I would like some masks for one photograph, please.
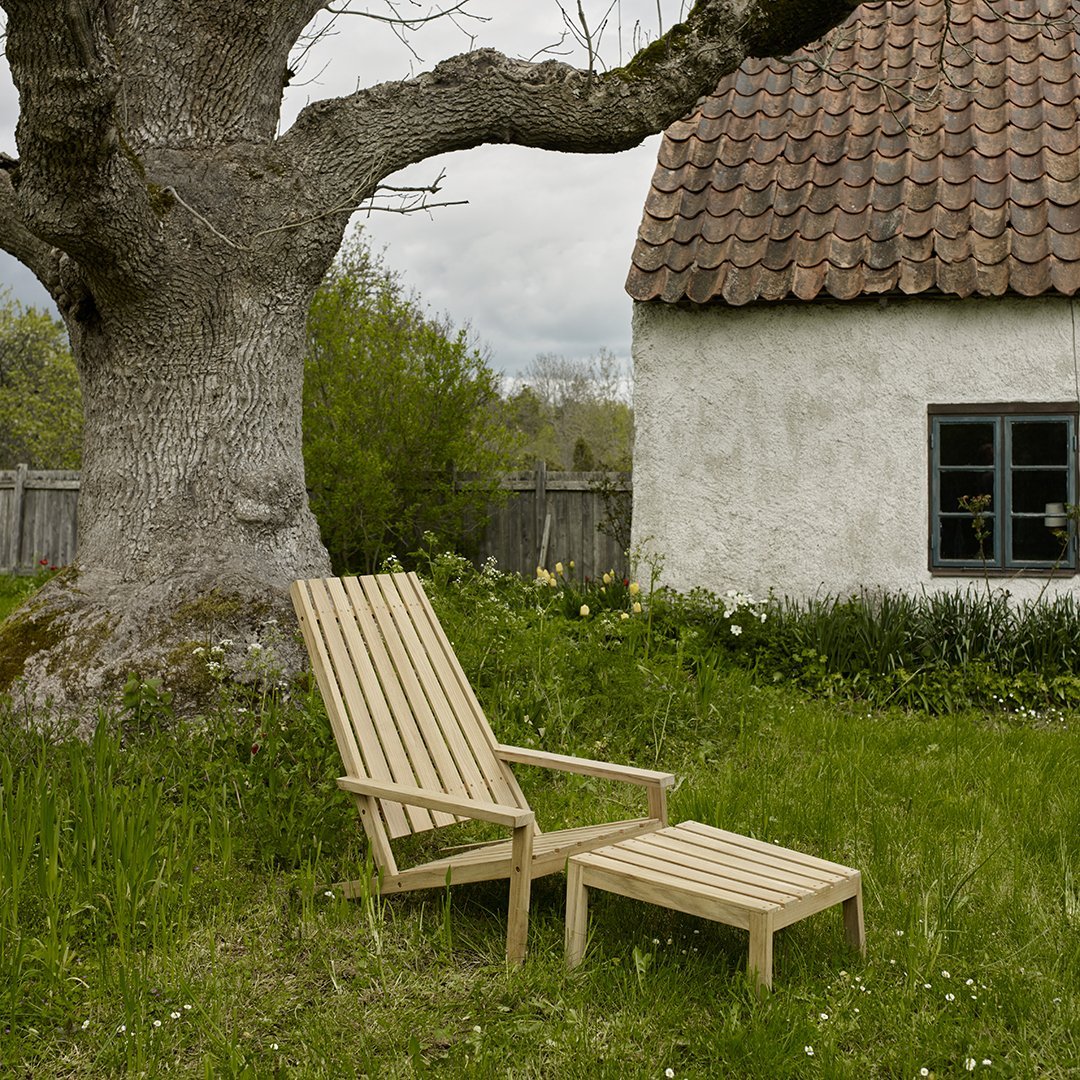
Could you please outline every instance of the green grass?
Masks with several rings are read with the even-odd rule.
[[[38,576],[20,576],[0,575],[0,620],[4,619],[30,595],[34,592],[44,579]]]
[[[162,1075],[237,1076],[663,1077],[874,1077],[961,1076],[970,1057],[976,1076],[1080,1076],[1080,731],[1072,714],[1048,726],[1001,711],[936,716],[807,697],[787,686],[760,685],[738,665],[703,662],[686,640],[613,615],[578,620],[537,601],[535,588],[469,572],[446,560],[434,567],[436,605],[501,738],[670,769],[681,777],[670,803],[672,820],[695,818],[858,866],[864,874],[868,954],[863,961],[845,949],[838,908],[800,922],[777,935],[774,993],[758,1002],[745,978],[746,936],[736,930],[601,893],[591,903],[591,943],[583,966],[568,975],[562,965],[563,878],[545,878],[535,887],[527,964],[509,971],[503,962],[506,886],[495,883],[354,903],[324,894],[327,882],[360,874],[365,854],[351,805],[332,783],[340,767],[318,698],[259,702],[230,694],[211,718],[176,729],[163,709],[109,719],[91,744],[45,744],[6,717],[0,743],[0,1074],[43,1076]],[[634,805],[635,794],[599,782],[520,770],[527,792],[545,826],[604,819]]]

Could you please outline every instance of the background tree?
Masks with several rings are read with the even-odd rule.
[[[408,294],[397,277],[357,234],[343,250],[329,276],[317,292],[309,316],[304,392],[304,457],[311,504],[335,569],[372,571],[390,553],[404,559],[419,548],[423,531],[430,530],[460,549],[467,545],[469,530],[483,524],[485,508],[498,495],[498,472],[510,464],[511,440],[495,409],[501,380],[469,340],[466,331],[425,313],[418,297]],[[478,473],[479,477],[462,483],[459,472]]]
[[[0,303],[0,468],[10,469],[21,462],[38,469],[78,469],[80,462],[81,430],[81,396],[78,377],[63,325],[44,312],[10,303]]]
[[[20,99],[17,160],[0,160],[0,244],[32,270],[55,300],[68,329],[83,391],[84,426],[78,567],[49,584],[31,611],[0,628],[0,651],[32,700],[89,712],[133,672],[167,675],[209,633],[248,641],[268,618],[288,618],[286,586],[292,578],[324,573],[330,565],[305,493],[300,429],[306,318],[312,297],[337,252],[349,218],[399,169],[441,153],[496,141],[573,152],[611,152],[631,147],[677,118],[749,54],[776,55],[818,36],[856,6],[854,0],[697,0],[685,19],[619,69],[598,71],[590,40],[586,71],[552,59],[528,63],[482,48],[444,61],[425,74],[308,105],[287,132],[279,133],[280,105],[294,53],[323,0],[68,0],[0,0],[7,17],[6,55]],[[296,651],[278,658],[287,670],[301,661]]]
[[[626,471],[631,469],[633,443],[632,374],[612,353],[603,351],[594,357],[576,359],[550,354],[539,354],[522,375],[519,386],[506,401],[507,422],[522,435],[523,444],[518,456],[519,465],[527,467],[540,458],[552,469]]]

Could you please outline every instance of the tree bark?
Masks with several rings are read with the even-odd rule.
[[[83,386],[85,426],[78,565],[39,594],[32,606],[0,627],[0,690],[83,717],[115,696],[129,674],[163,678],[183,701],[194,702],[206,668],[194,652],[225,637],[230,668],[244,668],[244,646],[291,616],[284,596],[291,579],[328,572],[329,563],[306,503],[300,437],[305,316],[312,294],[334,257],[351,213],[399,168],[439,153],[499,140],[562,150],[606,152],[631,146],[676,118],[752,51],[788,49],[829,27],[855,6],[853,0],[699,0],[688,19],[622,69],[602,75],[551,61],[534,65],[482,50],[448,60],[426,75],[310,106],[285,136],[275,136],[291,50],[320,0],[39,0],[0,0],[8,16],[7,54],[20,96],[19,161],[0,160],[0,244],[31,268],[54,297],[66,322]],[[286,641],[278,661],[286,674],[300,664],[296,648]]]

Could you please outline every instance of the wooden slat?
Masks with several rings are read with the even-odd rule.
[[[749,850],[785,860],[812,869],[840,875],[849,875],[856,872],[852,868],[798,851],[696,822],[684,822],[679,827],[691,833],[735,843]]]
[[[741,928],[748,928],[750,912],[763,911],[776,906],[735,894],[727,894],[722,890],[704,891],[673,880],[664,872],[641,866],[634,875],[627,875],[622,865],[594,852],[576,857],[582,867],[583,881],[587,887],[598,887],[610,892],[718,921]]]
[[[642,870],[654,871],[667,876],[674,886],[703,895],[710,895],[715,891],[725,899],[741,898],[752,904],[766,904],[778,907],[805,894],[774,884],[770,885],[759,882],[747,882],[730,873],[721,862],[713,866],[690,865],[635,847],[632,840],[597,855],[604,858],[606,866],[619,866],[628,875],[635,876]]]
[[[520,791],[506,782],[502,766],[492,749],[493,734],[452,651],[447,651],[448,644],[442,635],[418,580],[414,574],[392,576],[411,618],[413,630],[424,651],[424,664],[418,666],[422,681],[430,687],[429,696],[445,702],[446,714],[441,720],[444,732],[454,754],[470,766],[483,792],[495,801],[525,805]]]
[[[472,798],[500,803],[510,801],[488,781],[485,772],[497,773],[497,762],[490,760],[486,771],[481,756],[487,747],[482,739],[476,749],[469,745],[459,720],[459,714],[467,717],[467,708],[455,680],[448,672],[442,680],[434,666],[446,666],[437,642],[432,638],[425,613],[416,601],[405,574],[381,575],[376,580],[381,588],[425,699],[414,702],[414,712],[429,744],[441,740],[451,757],[464,788]]]
[[[842,879],[839,875],[811,874],[799,865],[779,861],[767,862],[762,858],[746,857],[744,848],[718,841],[711,850],[686,838],[684,834],[669,835],[654,840],[653,847],[668,854],[674,860],[683,861],[690,865],[714,866],[721,863],[727,869],[752,876],[763,881],[772,881],[798,887],[803,891],[808,892]]]
[[[444,738],[439,730],[417,675],[414,664],[391,609],[394,598],[384,595],[378,577],[367,575],[349,581],[359,583],[382,637],[382,642],[392,663],[396,685],[403,697],[404,706],[393,711],[415,769],[423,771],[423,782],[417,786],[429,786],[447,793],[467,795],[468,789],[459,772]]]
[[[356,606],[341,579],[327,579],[325,585],[337,617],[357,682],[357,688],[365,700],[370,726],[356,732],[365,756],[369,748],[376,759],[384,757],[387,767],[386,776],[377,776],[373,771],[368,774],[377,779],[391,779],[399,783],[411,785],[418,781],[374,665],[361,625],[365,618],[365,609]],[[390,836],[396,837],[436,827],[430,813],[415,805],[405,808],[406,821],[390,808],[396,804],[379,804],[384,812],[391,811],[394,821]]]
[[[373,795],[382,800],[443,810],[470,819],[490,822],[516,828],[534,822],[534,812],[530,809],[484,802],[455,795],[388,782],[349,776],[338,777],[338,785],[346,790],[368,795]]]
[[[381,741],[393,766],[409,772],[415,786],[443,790],[439,777],[417,725],[398,675],[390,650],[395,647],[392,623],[386,627],[392,637],[387,639],[368,594],[362,587],[361,578],[346,578],[342,582],[347,599],[348,607],[360,632],[364,652],[370,660],[375,679],[370,679],[370,672],[361,683],[369,702],[382,698],[387,708],[371,713]],[[453,822],[455,818],[440,812],[434,812],[431,823],[413,827],[416,831]]]
[[[507,877],[512,853],[510,841],[501,841],[401,871],[394,877],[384,876],[381,887],[383,894],[445,885],[448,873],[452,882],[463,883],[497,879]],[[570,856],[655,829],[657,823],[649,818],[611,824],[537,834],[533,840],[533,877],[562,871]]]
[[[359,773],[365,767],[335,678],[316,610],[311,597],[311,582],[297,581],[291,585],[290,592],[316,680],[324,702],[341,758],[347,770]],[[383,824],[377,815],[375,800],[363,800],[357,805],[367,805],[370,812],[361,815],[365,828],[372,844],[373,856],[381,867],[393,873],[397,869]]]
[[[408,576],[418,603],[426,613],[432,636],[441,649],[446,670],[453,674],[467,707],[471,724],[462,723],[470,745],[477,746],[481,741],[490,747],[490,753],[497,758],[497,740],[487,720],[471,686],[417,576],[411,572]],[[499,762],[500,770],[506,789],[513,796],[500,795],[500,801],[515,802],[523,806],[529,805],[517,781],[509,767]]]
[[[395,753],[391,746],[384,748],[376,733],[375,720],[362,692],[358,676],[362,677],[364,656],[356,657],[361,666],[359,671],[354,660],[355,647],[349,641],[358,635],[349,611],[341,612],[340,582],[335,579],[315,580],[307,582],[332,669],[335,696],[343,705],[342,716],[347,719],[352,743],[360,760],[359,767],[354,759],[343,758],[348,774],[410,784],[414,779],[403,752]],[[420,807],[404,809],[397,804],[380,807],[391,837],[409,834],[413,829],[431,828],[431,816]]]

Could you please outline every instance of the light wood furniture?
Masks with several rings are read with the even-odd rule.
[[[378,872],[373,880],[338,884],[352,898],[367,890],[384,894],[483,880],[510,878],[507,959],[519,963],[525,955],[531,881],[536,877],[563,870],[570,855],[660,828],[666,823],[666,792],[675,779],[671,774],[503,745],[497,741],[416,575],[403,573],[349,578],[312,579],[293,583],[291,596],[346,772],[337,783],[355,799]],[[508,764],[541,766],[640,785],[647,793],[647,817],[542,834]],[[510,840],[472,846],[423,865],[399,869],[392,848],[393,839],[472,818],[511,829]]]
[[[587,941],[588,888],[596,888],[749,930],[748,968],[760,992],[772,987],[773,932],[840,902],[847,942],[864,954],[865,944],[860,872],[842,865],[691,821],[569,858],[566,921],[566,955],[568,968],[576,966],[583,958]]]

